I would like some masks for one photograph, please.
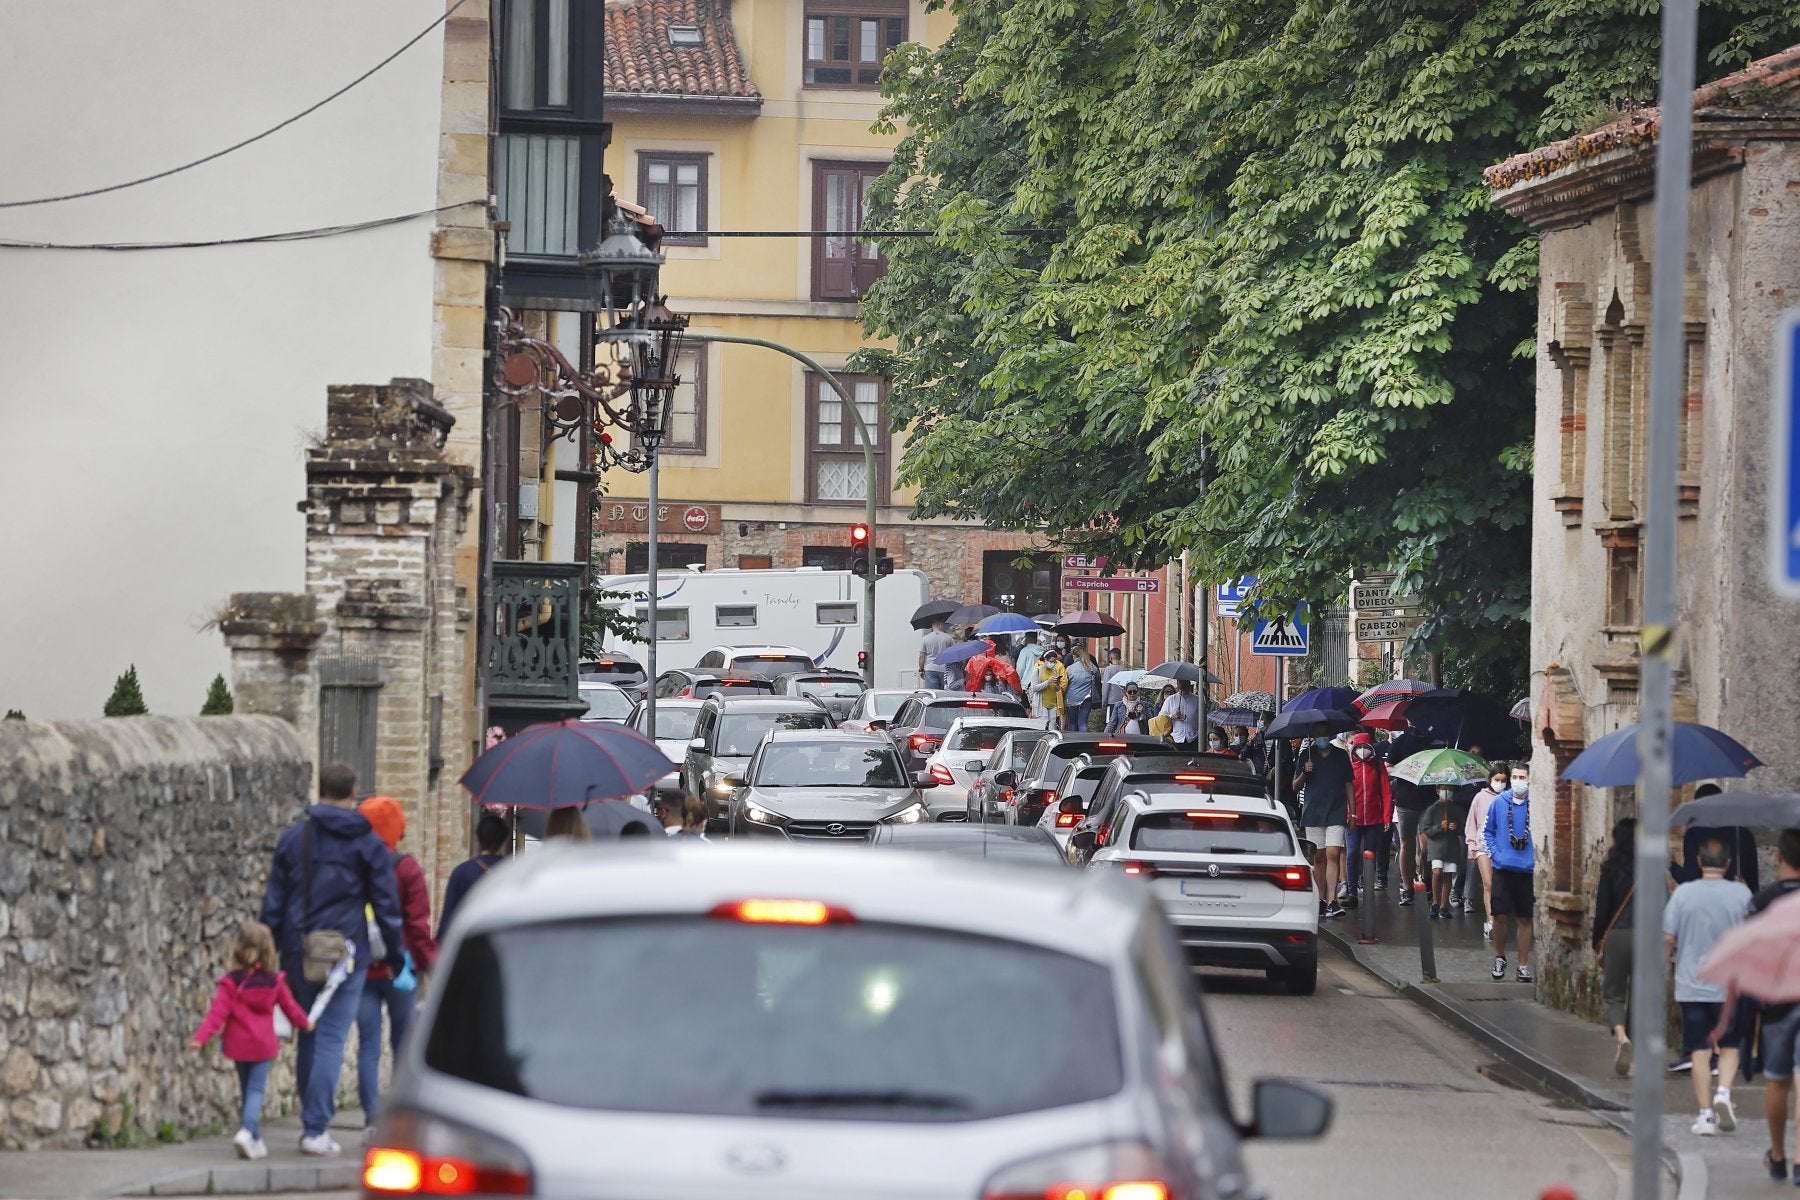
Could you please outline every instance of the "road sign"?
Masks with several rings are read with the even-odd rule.
[[[1358,610],[1385,610],[1423,607],[1424,602],[1422,596],[1415,594],[1400,595],[1391,592],[1391,580],[1386,583],[1375,583],[1357,584],[1352,591],[1352,607]]]
[[[1161,592],[1161,580],[1155,578],[1075,576],[1062,578],[1062,589],[1066,591],[1089,592],[1119,592],[1152,594]]]
[[[1309,626],[1297,612],[1291,615],[1268,618],[1258,617],[1255,622],[1251,646],[1252,654],[1282,656],[1305,656],[1309,647]]]
[[[1103,570],[1109,564],[1109,558],[1101,556],[1090,556],[1079,554],[1066,554],[1062,560],[1063,569],[1074,570]]]
[[[1222,618],[1237,618],[1250,589],[1257,581],[1256,576],[1244,576],[1232,582],[1216,585],[1216,608],[1218,616]]]
[[[1800,599],[1800,369],[1800,309],[1792,309],[1784,313],[1778,324],[1772,375],[1774,382],[1771,410],[1773,460],[1769,493],[1769,550],[1771,585],[1778,594],[1790,599]]]
[[[1354,640],[1367,642],[1401,640],[1410,634],[1424,623],[1425,616],[1422,612],[1398,616],[1379,616],[1357,617],[1354,626]]]

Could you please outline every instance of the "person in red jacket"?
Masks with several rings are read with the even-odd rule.
[[[989,693],[1009,696],[1015,699],[1022,698],[1021,680],[1006,649],[998,649],[991,652],[978,655],[970,662],[966,677],[967,690],[973,693]]]
[[[1376,854],[1376,891],[1384,890],[1389,867],[1390,842],[1389,832],[1394,812],[1393,795],[1386,764],[1376,755],[1372,736],[1366,733],[1358,733],[1351,738],[1352,786],[1347,868],[1352,874],[1352,891],[1360,886],[1365,850]]]
[[[270,1068],[279,1051],[272,1013],[278,1004],[296,1029],[309,1031],[313,1024],[287,987],[284,975],[275,969],[278,957],[271,929],[259,921],[245,921],[240,927],[231,953],[232,971],[220,978],[210,1009],[189,1045],[196,1052],[222,1030],[222,1053],[235,1064],[242,1098],[240,1126],[232,1140],[239,1156],[248,1159],[266,1158],[267,1148],[260,1136],[260,1117]]]
[[[358,1087],[366,1129],[373,1129],[377,1110],[384,1006],[389,1019],[392,1049],[397,1058],[414,1012],[416,981],[407,975],[428,973],[434,967],[438,947],[431,933],[431,908],[429,892],[421,866],[415,858],[396,849],[405,832],[405,812],[397,800],[386,796],[373,796],[363,800],[358,809],[392,854],[401,912],[404,947],[410,959],[410,969],[397,979],[381,953],[371,953],[374,965],[369,968],[358,1011]]]

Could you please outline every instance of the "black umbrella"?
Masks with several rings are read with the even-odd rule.
[[[1769,794],[1733,792],[1706,796],[1685,802],[1673,810],[1669,819],[1673,827],[1694,826],[1723,827],[1742,826],[1774,829],[1800,827],[1800,794]]]
[[[1403,711],[1407,722],[1427,738],[1439,739],[1452,746],[1479,745],[1487,759],[1510,757],[1518,750],[1520,726],[1499,703],[1481,694],[1453,689],[1437,689],[1409,701]]]
[[[1170,660],[1150,669],[1148,673],[1162,678],[1196,683],[1200,681],[1200,669],[1196,664]],[[1219,686],[1224,681],[1209,671],[1207,675],[1207,683]]]
[[[938,621],[946,621],[960,607],[956,601],[933,600],[925,603],[915,610],[910,622],[913,628],[922,630],[928,628]]]
[[[1265,731],[1265,737],[1291,739],[1327,736],[1360,728],[1357,716],[1340,710],[1301,709],[1283,713],[1274,718]]]
[[[973,604],[956,608],[947,616],[946,623],[951,626],[976,625],[989,616],[995,615],[1002,610],[995,606],[984,604]]]

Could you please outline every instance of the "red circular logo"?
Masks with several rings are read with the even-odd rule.
[[[698,533],[706,529],[709,523],[709,514],[703,506],[695,505],[686,509],[683,515],[683,524],[689,531]]]

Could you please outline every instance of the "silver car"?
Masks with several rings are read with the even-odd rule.
[[[731,835],[777,837],[792,841],[852,841],[866,838],[879,823],[916,824],[926,820],[927,808],[921,790],[930,778],[907,773],[890,741],[879,735],[858,735],[832,731],[822,733],[777,731],[766,734],[742,777],[727,777],[733,787],[728,820]]]
[[[628,727],[656,741],[658,747],[677,766],[645,791],[646,799],[660,793],[678,799],[685,793],[681,779],[681,767],[694,731],[703,702],[698,699],[657,699],[655,725],[652,730],[647,704],[641,700],[634,706],[627,721]]]
[[[932,855],[663,842],[551,845],[496,869],[461,907],[364,1158],[364,1194],[443,1193],[635,1200],[940,1200],[986,1196],[1118,1196],[1216,1200],[1253,1194],[1241,1153],[1245,1136],[1317,1137],[1329,1122],[1330,1100],[1296,1083],[1258,1082],[1250,1121],[1235,1122],[1200,999],[1153,894],[1114,872],[1072,872]],[[1007,1012],[1000,1022],[957,1020],[958,1013]]]
[[[705,699],[682,761],[682,783],[686,794],[701,798],[707,807],[710,828],[716,831],[726,828],[732,786],[726,778],[741,775],[764,734],[775,729],[828,730],[834,723],[825,708],[815,700],[788,697],[716,695]]]

